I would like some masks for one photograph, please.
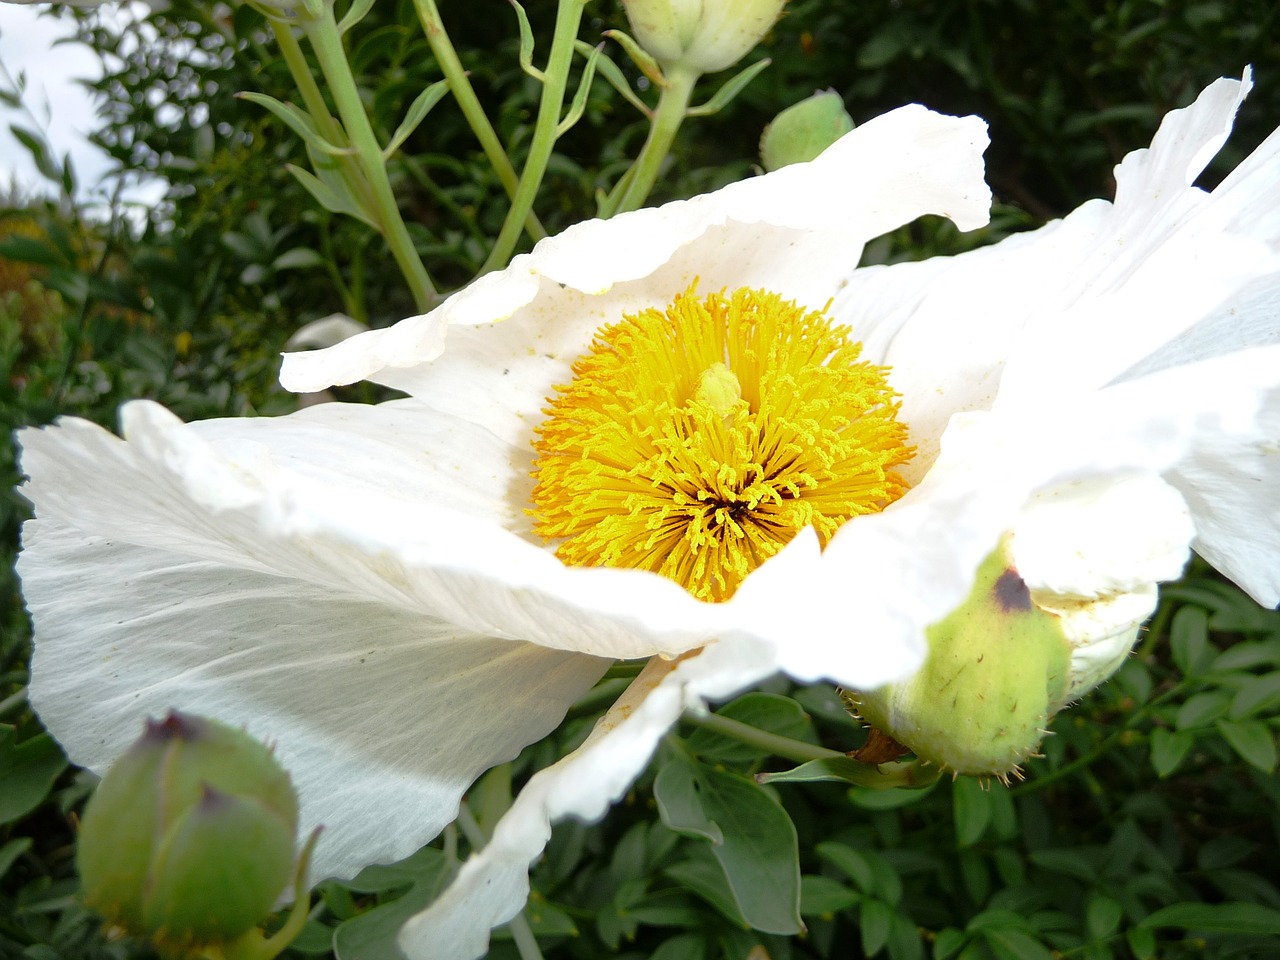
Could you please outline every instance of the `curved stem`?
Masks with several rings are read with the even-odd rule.
[[[556,139],[567,82],[586,0],[560,0],[552,43],[544,78],[538,114],[528,154],[512,204],[489,256],[480,271],[485,273],[505,266],[512,256],[523,224],[530,211],[546,170]]]
[[[337,28],[332,6],[326,4],[322,16],[312,21],[303,20],[303,28],[311,42],[347,136],[372,194],[372,211],[381,231],[409,286],[418,309],[426,313],[437,301],[436,290],[414,246],[398,207],[387,174],[381,148],[366,113]]]
[[[712,713],[703,714],[685,713],[684,719],[711,732],[727,737],[757,748],[764,752],[801,763],[815,760],[845,758],[845,754],[840,752],[762,730],[728,717]]]
[[[661,89],[659,101],[652,118],[648,137],[627,176],[626,188],[606,215],[637,209],[644,204],[657,179],[663,162],[685,117],[699,73],[679,67],[670,67],[666,73],[667,85]]]
[[[413,0],[425,35],[453,95],[466,120],[509,197],[514,200],[518,187],[518,176],[484,110],[444,27],[435,0]],[[524,229],[535,242],[548,234],[534,214],[530,211],[524,221]]]

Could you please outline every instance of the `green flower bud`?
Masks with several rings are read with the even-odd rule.
[[[810,161],[854,128],[855,124],[845,109],[841,97],[833,91],[820,91],[780,112],[764,130],[760,144],[761,163],[767,172],[793,163]]]
[[[929,649],[924,665],[913,677],[869,692],[849,695],[851,706],[862,719],[907,747],[921,759],[961,774],[1005,778],[1018,773],[1018,764],[1036,752],[1050,718],[1084,689],[1073,678],[1073,655],[1077,649],[1060,616],[1039,606],[1010,562],[1007,545],[1002,545],[980,565],[972,592],[961,606],[927,630]],[[1089,682],[1101,682],[1094,662]]]
[[[147,721],[144,734],[107,772],[85,810],[79,838],[78,863],[87,905],[131,934],[150,937],[163,949],[180,952],[197,945],[225,943],[247,932],[267,916],[292,875],[298,800],[287,775],[267,748],[244,732],[212,720],[173,712],[164,721]]]
[[[700,74],[716,72],[730,67],[756,46],[777,20],[786,0],[621,0],[635,37],[643,48],[665,67],[680,66]]]

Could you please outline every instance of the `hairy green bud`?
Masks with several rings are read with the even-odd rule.
[[[172,712],[163,721],[148,720],[143,735],[108,771],[85,810],[79,839],[78,862],[87,905],[131,934],[150,937],[163,949],[178,952],[200,945],[226,943],[249,931],[267,916],[292,875],[298,811],[296,795],[287,775],[269,749],[242,731],[209,719]]]
[[[869,692],[850,695],[851,704],[861,718],[910,749],[919,758],[960,774],[1008,778],[1023,760],[1036,752],[1050,718],[1072,697],[1072,646],[1059,617],[1034,603],[1028,587],[1010,563],[1004,545],[987,557],[978,570],[972,591],[964,604],[927,630],[929,652],[921,669],[913,677]]]

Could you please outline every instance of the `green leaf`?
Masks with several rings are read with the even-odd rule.
[[[700,933],[682,933],[663,942],[650,956],[650,960],[702,960],[707,955],[705,937]]]
[[[1097,942],[1111,937],[1117,930],[1122,918],[1122,905],[1111,897],[1101,894],[1095,894],[1089,899],[1086,909],[1086,924],[1090,937]]]
[[[368,960],[375,957],[400,957],[396,940],[401,927],[412,916],[422,910],[438,896],[450,877],[449,861],[440,850],[425,848],[395,864],[365,868],[346,887],[361,892],[381,892],[409,884],[409,889],[397,898],[344,921],[334,930],[333,949],[338,960]]]
[[[1225,720],[1220,720],[1215,724],[1219,732],[1241,758],[1253,766],[1269,774],[1275,771],[1277,764],[1277,751],[1275,737],[1270,728],[1263,721],[1254,720],[1234,722]]]
[[[967,935],[962,931],[952,927],[948,927],[938,932],[937,936],[934,942],[934,960],[948,960],[962,948],[967,939]]]
[[[236,95],[241,99],[254,103],[265,108],[292,130],[311,147],[326,155],[336,156],[353,154],[356,150],[349,146],[333,144],[319,133],[314,120],[309,114],[292,104],[288,104],[266,95],[254,92],[242,92]]]
[[[782,807],[763,789],[741,777],[703,765],[680,753],[660,769],[653,788],[663,823],[675,831],[712,841],[711,851],[724,874],[741,914],[754,929],[790,935],[803,929],[799,914],[800,880],[797,837],[794,826]]]
[[[285,167],[291,175],[326,209],[332,212],[345,214],[360,220],[370,226],[376,228],[373,220],[353,201],[345,190],[341,191],[305,169],[290,164]]]
[[[313,249],[302,247],[296,247],[276,257],[271,266],[276,270],[312,268],[324,266],[327,262],[322,255]]]
[[[373,7],[375,0],[353,0],[352,4],[337,26],[339,35],[343,35],[363,20]]]
[[[445,95],[449,89],[447,81],[441,80],[430,85],[419,94],[410,106],[403,120],[382,152],[384,159],[391,157],[420,124],[430,111]]]
[[[1157,944],[1155,934],[1150,928],[1140,927],[1132,927],[1126,933],[1126,939],[1137,960],[1151,960],[1155,955]]]
[[[1140,928],[1174,927],[1180,929],[1213,931],[1236,934],[1268,936],[1280,936],[1280,910],[1253,903],[1235,902],[1212,904],[1197,902],[1186,902],[1172,905],[1158,910],[1144,918],[1139,924]]]
[[[860,895],[846,886],[831,878],[818,875],[806,875],[801,877],[800,913],[804,916],[814,916],[831,915],[841,912],[859,901]]]
[[[1181,763],[1196,741],[1195,734],[1185,730],[1171,731],[1161,726],[1153,730],[1150,738],[1151,764],[1158,777],[1164,778],[1170,775]]]
[[[1006,928],[985,929],[982,935],[991,950],[999,960],[1054,960],[1054,954],[1038,940],[1026,933]]]
[[[954,780],[953,791],[953,814],[955,823],[957,843],[960,848],[972,845],[982,838],[992,821],[993,807],[990,795],[977,779],[965,777]]]
[[[509,0],[517,15],[520,41],[518,52],[518,61],[521,68],[527,75],[540,82],[545,82],[545,73],[533,66],[533,55],[535,43],[531,26],[526,13],[521,4],[515,0]]]
[[[1208,614],[1201,606],[1187,605],[1178,609],[1173,618],[1170,629],[1170,647],[1174,661],[1185,676],[1196,676],[1217,653],[1209,646],[1208,631]]]
[[[1218,689],[1195,694],[1182,704],[1175,717],[1175,726],[1181,730],[1191,730],[1207,726],[1226,713],[1230,703],[1230,696],[1225,692]]]
[[[631,88],[625,76],[615,63],[607,55],[601,54],[598,61],[597,68],[601,75],[617,92],[643,115],[647,117],[652,115],[652,111],[635,93]],[[584,57],[589,56],[597,48],[580,40],[575,42],[575,51]],[[606,31],[605,36],[610,35],[611,31]]]
[[[575,126],[583,115],[594,77],[597,65],[603,49],[603,44],[592,49],[589,55],[569,109],[558,124],[555,130],[555,138],[558,139]]]
[[[1236,692],[1230,707],[1229,715],[1232,720],[1238,720],[1252,715],[1275,712],[1280,706],[1280,670],[1256,677],[1252,676],[1245,679]]]
[[[836,867],[853,881],[860,890],[865,893],[873,891],[875,883],[875,870],[867,858],[860,852],[839,842],[827,841],[818,844],[815,849],[818,855]]]
[[[863,952],[870,958],[879,952],[887,942],[891,928],[894,910],[882,901],[874,898],[868,898],[863,901],[860,913],[860,933]]]
[[[724,83],[709,100],[699,106],[688,108],[685,116],[694,117],[713,115],[728,105],[754,78],[771,64],[771,59],[765,58],[750,65]]]
[[[68,764],[60,746],[45,732],[29,738],[20,744],[15,743],[15,727],[8,725],[0,725],[0,824],[16,821],[34,810],[45,800],[54,782]]]
[[[31,847],[33,842],[31,837],[19,837],[9,841],[0,847],[0,879],[2,879],[16,860]]]

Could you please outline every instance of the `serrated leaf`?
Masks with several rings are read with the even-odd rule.
[[[797,933],[803,928],[799,915],[799,888],[798,841],[793,823],[778,803],[757,784],[735,775],[703,765],[680,753],[662,767],[654,783],[654,794],[663,823],[675,831],[711,840],[711,852],[723,872],[737,906],[749,925],[759,930],[783,934]]]
[[[1277,764],[1277,752],[1275,736],[1266,724],[1259,720],[1233,721],[1219,720],[1216,724],[1218,731],[1239,756],[1253,766],[1269,774],[1275,771]]]
[[[1141,920],[1139,928],[1173,927],[1181,929],[1213,931],[1247,935],[1280,936],[1280,910],[1253,903],[1233,902],[1214,904],[1198,902],[1185,902],[1171,905],[1156,911]]]
[[[430,85],[419,94],[410,106],[403,120],[382,152],[384,159],[391,157],[422,122],[431,110],[445,95],[449,89],[447,81],[441,80]]]
[[[69,763],[58,745],[46,732],[31,737],[19,744],[15,742],[16,729],[9,725],[0,725],[0,824],[16,821],[34,810],[46,799],[54,782]]]

